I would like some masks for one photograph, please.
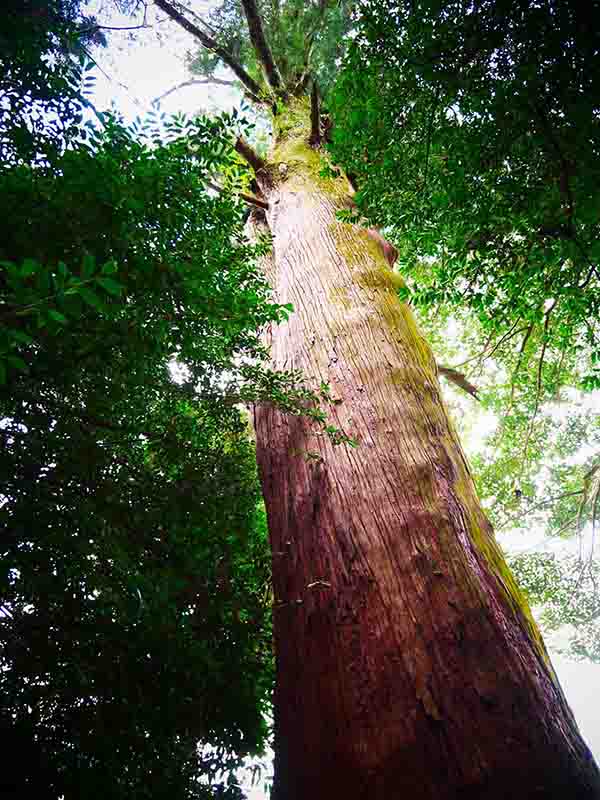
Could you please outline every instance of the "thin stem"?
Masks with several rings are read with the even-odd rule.
[[[247,204],[259,207],[265,210],[269,210],[269,205],[267,202],[248,194],[240,192],[234,192],[234,195],[238,197]],[[225,194],[227,190],[212,181],[206,181],[207,186],[220,193]]]
[[[261,158],[243,136],[239,136],[234,146],[236,151],[243,157],[256,173],[266,168],[267,164],[265,160]]]

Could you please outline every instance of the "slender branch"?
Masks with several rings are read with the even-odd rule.
[[[533,431],[533,427],[539,410],[542,392],[542,387],[543,367],[548,341],[548,334],[550,317],[557,304],[556,298],[546,312],[544,324],[542,348],[538,364],[536,386],[536,393],[534,409],[528,426],[523,449],[523,457],[521,468],[521,473],[525,469],[525,465],[527,458],[530,439]]]
[[[266,202],[252,195],[240,192],[234,192],[235,196],[239,197],[243,201],[250,205],[256,206],[266,210],[269,210],[269,204]],[[224,194],[227,190],[212,181],[206,181],[207,186],[220,193]]]
[[[428,127],[426,143],[426,148],[424,172],[423,183],[421,191],[424,198],[428,177],[429,161],[435,114],[438,102],[440,89],[439,85],[436,89],[434,98],[432,104],[430,117]]]
[[[242,0],[242,5],[244,10],[248,25],[251,41],[259,61],[263,69],[267,82],[272,89],[277,92],[285,92],[285,88],[281,74],[278,67],[275,62],[268,43],[265,36],[262,19],[255,0]]]
[[[127,93],[131,100],[136,106],[140,107],[143,105],[135,95],[134,96],[126,84],[117,80],[109,75],[92,55],[86,47],[83,47],[84,54],[89,58],[108,81],[120,87]],[[84,105],[92,110],[102,125],[106,124],[102,118],[91,103],[84,98]]]
[[[119,31],[129,31],[152,27],[144,23],[134,26],[115,27],[97,24],[84,28],[77,29],[76,35],[79,36],[87,33],[94,32],[94,33],[100,30]]]
[[[265,210],[269,209],[269,203],[251,195],[244,193],[238,193],[239,198],[248,204],[256,206],[261,208]]]
[[[313,78],[311,92],[311,133],[309,139],[309,145],[316,147],[320,144],[321,139],[320,122],[320,102],[318,86],[315,80]]]
[[[497,530],[504,529],[507,525],[511,525],[526,516],[534,512],[545,508],[560,500],[571,497],[584,495],[584,490],[580,490],[575,490],[550,497],[545,500],[526,509],[517,515],[509,518],[500,523],[495,526]],[[572,524],[571,520],[568,524]]]
[[[526,328],[522,328],[515,332],[515,335],[525,330],[526,332],[521,344],[519,351],[517,363],[515,369],[511,375],[511,390],[509,402],[506,410],[504,414],[500,429],[501,433],[498,445],[503,441],[507,430],[507,422],[510,417],[514,402],[516,386],[516,378],[519,372],[528,341],[535,327],[533,323]],[[517,322],[521,320],[519,318]]]
[[[295,96],[299,96],[304,94],[307,86],[310,79],[310,73],[308,69],[305,69],[300,75],[298,79],[292,88],[291,93]]]
[[[239,136],[234,146],[236,151],[243,157],[256,173],[266,168],[267,164],[265,160],[261,158],[243,136]]]
[[[155,0],[155,4],[173,20],[199,40],[202,45],[220,58],[222,62],[230,68],[245,87],[253,101],[261,104],[265,102],[261,97],[262,93],[261,87],[233,57],[229,52],[219,45],[217,41],[203,31],[181,13],[167,0]]]
[[[515,331],[516,326],[521,321],[519,317],[506,334],[503,334],[499,341],[495,343],[488,354],[488,348],[491,342],[492,335],[490,336],[483,350],[477,354],[453,366],[453,369],[457,369],[473,361],[486,359],[492,356],[504,342],[526,329],[525,327]]]
[[[212,84],[222,86],[232,87],[236,85],[233,81],[217,78],[213,78],[191,79],[178,84],[174,86],[166,92],[157,97],[152,101],[152,105],[158,104],[161,101],[172,94],[184,88],[196,85],[207,85]]]

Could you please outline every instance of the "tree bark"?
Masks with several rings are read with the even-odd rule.
[[[319,154],[309,147],[310,115],[308,104],[299,103],[279,125],[269,180],[262,187],[269,204],[267,218],[274,240],[271,262],[278,301],[295,306],[289,321],[273,331],[273,358],[276,368],[302,369],[315,385],[328,382],[334,399],[334,423],[359,442],[357,447],[334,446],[304,419],[287,416],[267,405],[255,409],[258,457],[273,552],[274,622],[276,657],[274,800],[375,800],[584,799],[600,797],[600,776],[567,705],[526,602],[515,585],[476,496],[469,469],[442,400],[433,357],[408,308],[397,300],[395,281],[380,245],[364,230],[338,221],[335,213],[349,202],[346,180],[321,178]]]

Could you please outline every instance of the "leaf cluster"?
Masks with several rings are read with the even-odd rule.
[[[600,571],[597,560],[572,557],[558,559],[554,553],[526,553],[510,558],[509,563],[531,604],[544,606],[539,620],[548,633],[558,630],[566,625],[572,626],[566,653],[576,658],[586,658],[596,663],[600,662],[600,597],[598,590]]]
[[[355,38],[331,99],[335,120],[332,151],[360,187],[356,199],[361,212],[388,231],[399,250],[399,265],[408,280],[407,296],[416,305],[471,309],[488,335],[497,340],[516,322],[519,327],[533,326],[540,334],[540,349],[557,353],[576,346],[586,353],[587,367],[581,379],[586,388],[597,387],[598,332],[596,322],[600,304],[598,185],[600,174],[600,89],[597,66],[598,32],[586,22],[588,12],[553,0],[532,4],[516,0],[487,0],[475,5],[461,1],[414,3],[393,1],[363,4]]]

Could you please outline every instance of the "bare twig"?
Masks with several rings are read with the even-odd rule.
[[[285,93],[284,83],[278,67],[275,62],[265,35],[261,16],[257,6],[255,0],[242,0],[242,5],[244,10],[248,25],[251,41],[268,83],[273,90],[280,93]]]
[[[109,82],[115,84],[124,90],[129,96],[132,101],[137,107],[141,107],[143,105],[135,95],[134,96],[127,85],[122,82],[117,80],[109,75],[91,54],[88,49],[84,47],[83,49],[86,55],[94,64]],[[103,125],[105,124],[101,117],[93,105],[93,104],[86,100],[84,104],[94,112],[96,116]]]
[[[535,327],[533,323],[528,326],[520,347],[516,366],[511,376],[511,394],[507,413],[509,413],[513,406],[516,383],[516,378],[520,370],[523,358],[528,341]]]
[[[600,479],[596,478],[596,485],[594,486],[593,482],[600,468],[600,461],[591,467],[591,469],[584,475],[583,482],[583,497],[580,505],[578,509],[576,524],[579,537],[579,555],[581,562],[583,559],[583,554],[582,517],[590,495],[590,488],[592,488],[591,500],[593,536],[592,547],[595,536],[595,521],[597,512],[598,500],[598,495],[600,488]]]
[[[421,191],[424,197],[427,184],[430,152],[435,114],[438,102],[440,88],[439,85],[436,89],[434,98],[432,104],[430,117],[428,127],[426,143],[426,148],[424,172],[423,183]]]
[[[544,361],[548,340],[548,332],[550,317],[557,303],[556,298],[545,313],[543,340],[541,352],[538,364],[536,386],[536,395],[534,409],[528,426],[523,449],[522,466],[521,471],[524,470],[527,457],[528,449],[534,423],[538,413],[540,404],[542,389],[542,374]]]
[[[264,103],[261,87],[233,57],[229,52],[219,45],[217,41],[203,31],[180,12],[167,0],[155,0],[155,4],[173,20],[199,40],[202,45],[220,58],[222,62],[230,68],[245,87],[253,101],[259,103]]]
[[[529,507],[519,514],[503,521],[496,526],[497,530],[503,529],[508,525],[512,524],[526,516],[536,511],[541,510],[549,506],[553,503],[566,498],[574,496],[580,496],[584,494],[584,490],[580,489],[553,496],[539,503]]]
[[[76,35],[79,36],[86,33],[94,32],[94,33],[100,30],[119,31],[127,31],[136,30],[153,27],[144,23],[134,26],[109,26],[97,24],[84,28],[77,29]]]
[[[487,352],[490,343],[491,335],[483,350],[477,354],[464,361],[457,364],[452,368],[456,369],[474,361],[491,357],[499,348],[504,342],[526,329],[524,327],[514,331],[520,321],[519,317],[511,327],[508,332],[503,335],[498,342],[494,344],[491,350]]]

